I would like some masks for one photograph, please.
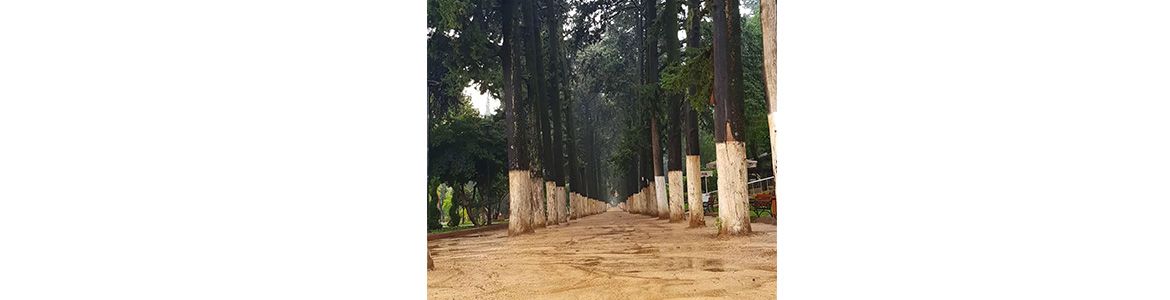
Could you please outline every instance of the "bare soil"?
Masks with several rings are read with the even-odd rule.
[[[551,225],[534,233],[507,238],[507,230],[495,230],[458,237],[427,241],[436,269],[428,271],[427,292],[430,299],[771,299],[776,299],[776,225],[752,223],[753,234],[727,238],[715,236],[714,217],[706,217],[707,228],[686,229],[687,223],[673,223],[653,217],[633,214],[612,207],[608,212],[571,221],[567,224]]]

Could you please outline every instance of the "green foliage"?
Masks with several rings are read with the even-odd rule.
[[[716,160],[713,129],[709,127],[703,127],[699,132],[700,160],[703,168],[705,168],[705,164]]]
[[[686,95],[687,102],[697,111],[701,111],[710,106],[710,97],[712,93],[713,76],[712,71],[711,48],[709,44],[706,48],[686,48],[686,57],[679,63],[668,66],[662,75],[662,88],[667,95]]]
[[[463,20],[467,19],[465,15],[471,5],[470,1],[466,0],[428,0],[427,5],[428,27],[433,28],[440,32],[445,32],[451,30],[459,30],[462,26]]]
[[[648,124],[645,118],[634,119],[633,112],[644,109],[650,98],[652,89],[639,83],[641,79],[638,67],[638,47],[640,42],[631,34],[636,22],[634,10],[615,15],[613,22],[597,43],[586,46],[575,54],[572,76],[573,98],[578,99],[579,106],[573,111],[582,113],[578,127],[588,132],[580,136],[589,136],[589,144],[581,143],[587,147],[596,147],[595,162],[585,164],[601,174],[596,179],[608,180],[609,186],[600,186],[604,195],[608,195],[610,189],[619,188],[616,184],[624,183],[629,169],[636,161],[638,151],[647,147],[645,138]]]
[[[428,29],[427,50],[428,114],[428,128],[448,115],[453,107],[458,106],[462,96],[462,91],[470,82],[478,83],[481,92],[487,92],[500,99],[502,75],[498,53],[501,27],[499,20],[491,20],[499,17],[494,12],[495,0],[428,0],[427,25]]]
[[[456,225],[463,219],[462,211],[467,208],[475,209],[494,204],[499,200],[506,189],[506,144],[503,114],[498,114],[482,117],[471,106],[468,98],[464,98],[462,102],[432,128],[428,140],[428,177],[451,188],[441,210],[450,217],[449,222]],[[475,183],[470,193],[465,186],[471,182]],[[485,201],[473,199],[472,195]]]
[[[465,191],[463,186],[458,185],[453,187],[454,192],[450,193],[451,195],[449,203],[451,205],[447,208],[448,218],[448,222],[447,226],[452,227],[458,226],[464,220],[463,216],[460,212],[464,205],[461,203],[467,199],[462,199]]]
[[[751,6],[751,17],[743,18],[742,43],[742,57],[744,65],[744,111],[747,153],[749,159],[758,160],[757,171],[771,171],[771,159],[759,157],[764,153],[770,153],[770,139],[767,118],[767,110],[763,69],[762,30],[757,6]]]
[[[441,211],[444,213],[448,212],[451,208],[453,204],[451,203],[453,195],[452,191],[450,187],[445,185],[440,187],[441,195],[443,203],[442,202]]]

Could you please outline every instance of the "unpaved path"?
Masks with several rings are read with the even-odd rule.
[[[427,242],[436,267],[428,273],[427,292],[430,299],[700,299],[708,298],[755,299],[776,299],[776,226],[752,222],[753,233],[750,237],[714,238],[713,217],[707,217],[708,228],[687,229],[687,222],[673,223],[646,216],[630,214],[615,208],[608,212],[572,221],[567,225],[553,225],[519,237],[507,237],[507,230],[498,230]]]

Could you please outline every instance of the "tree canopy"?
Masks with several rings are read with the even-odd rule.
[[[474,194],[500,199],[508,188],[499,188],[499,182],[508,181],[508,126],[503,105],[493,114],[481,117],[462,90],[473,84],[496,100],[504,98],[505,71],[502,58],[511,57],[515,103],[514,109],[522,119],[514,121],[530,152],[521,159],[532,162],[533,171],[553,170],[558,180],[566,178],[575,191],[597,198],[607,198],[615,188],[623,198],[639,186],[638,177],[648,175],[652,149],[650,123],[657,122],[660,131],[681,115],[667,101],[681,101],[681,108],[697,110],[700,155],[703,163],[715,160],[712,108],[712,27],[708,1],[701,1],[702,9],[691,8],[693,1],[679,1],[673,9],[656,0],[512,0],[511,5],[517,10],[505,15],[504,0],[427,0],[428,174],[429,181],[455,188],[457,195],[463,187],[471,186]],[[741,20],[745,141],[748,158],[760,161],[758,171],[770,173],[769,140],[764,89],[762,47],[758,3],[748,0]],[[679,42],[678,29],[687,29],[695,18],[700,20],[698,45]],[[504,21],[513,22],[510,51],[505,51]],[[549,115],[553,122],[540,123],[541,112]],[[529,4],[533,14],[529,19],[523,13]],[[428,186],[428,197],[432,197],[437,186]],[[498,188],[493,190],[475,190],[481,185]],[[667,134],[661,134],[661,145],[666,145]],[[543,91],[529,90],[543,85]]]

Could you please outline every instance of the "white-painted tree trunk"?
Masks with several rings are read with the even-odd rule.
[[[760,7],[761,25],[762,29],[765,85],[768,110],[768,121],[770,136],[771,148],[769,152],[771,157],[776,196],[780,196],[779,189],[780,176],[778,176],[779,156],[777,134],[778,130],[775,118],[778,112],[777,83],[777,13],[776,0],[760,0]],[[777,201],[772,204],[777,205]]]
[[[509,237],[532,232],[533,230],[530,224],[530,219],[532,215],[530,202],[532,197],[532,193],[530,188],[531,182],[530,171],[509,171],[509,185],[510,205],[508,226],[509,230]]]
[[[657,217],[657,196],[656,192],[657,190],[657,186],[655,182],[651,182],[649,187],[647,187],[647,196],[645,197],[645,201],[647,208],[648,212],[648,216]]]
[[[545,227],[548,223],[548,215],[546,210],[546,206],[550,200],[554,199],[553,196],[554,192],[553,188],[554,186],[551,181],[543,181],[544,188],[538,196],[539,198],[538,205],[535,211],[536,213],[535,223],[538,228]]]
[[[639,192],[634,195],[634,200],[633,204],[634,212],[637,214],[644,214],[645,208],[642,202],[643,195],[645,190],[644,188],[640,190],[639,191]]]
[[[638,193],[635,192],[634,195],[629,196],[629,198],[626,198],[626,211],[630,213],[638,213]]]
[[[649,207],[647,199],[650,196],[649,191],[649,186],[642,188],[638,199],[639,208],[640,214],[645,215],[649,215],[650,213]]]
[[[639,214],[640,206],[639,208],[638,197],[638,193],[632,194],[629,200],[629,204],[630,212],[635,214]]]
[[[749,208],[749,201],[747,193],[747,167],[745,146],[743,142],[735,141],[728,141],[721,143],[716,143],[716,149],[718,177],[718,197],[719,215],[722,220],[721,234],[737,235],[751,232]]]
[[[628,203],[630,210],[631,213],[638,214],[640,213],[639,210],[640,209],[638,201],[638,193],[634,193],[636,194],[631,195],[629,199]]]
[[[656,182],[650,182],[648,189],[647,187],[648,193],[646,198],[647,210],[648,216],[656,217],[658,216],[657,192],[657,186]]]
[[[555,220],[556,224],[562,223],[567,214],[565,206],[566,205],[566,201],[564,193],[565,191],[563,187],[554,185],[553,188],[553,198],[548,209],[549,211],[548,215],[551,220]]]
[[[558,197],[557,188],[555,183],[550,182],[546,184],[546,198],[545,202],[546,204],[545,208],[546,222],[547,225],[553,225],[558,224],[559,218],[557,215],[558,211],[556,210],[558,202],[559,202]]]
[[[640,206],[639,210],[642,215],[649,215],[649,206],[646,200],[650,194],[648,193],[649,187],[643,187],[638,199],[638,202]]]
[[[683,176],[682,171],[678,170],[668,172],[669,186],[668,192],[669,200],[669,217],[671,223],[683,221],[684,217],[684,201]]]
[[[652,183],[643,189],[643,191],[638,201],[642,204],[642,214],[645,215],[657,215],[653,214],[651,208],[654,207],[652,199],[653,199],[652,188]]]
[[[545,227],[545,216],[543,208],[544,204],[544,187],[542,179],[538,177],[533,177],[532,180],[533,190],[531,202],[532,208],[532,227],[537,228]]]
[[[655,176],[655,182],[656,188],[655,193],[657,206],[656,207],[657,215],[659,219],[669,219],[669,210],[667,190],[666,191],[667,186],[666,177],[664,176]]]
[[[700,160],[700,156],[696,155],[690,155],[686,157],[687,183],[687,196],[689,208],[689,228],[696,228],[705,226],[704,213],[702,199],[702,191],[700,182],[701,178]]]
[[[647,197],[646,191],[646,187],[643,187],[639,193],[638,195],[636,204],[638,205],[638,213],[644,215],[648,214],[648,210],[645,201],[646,195]]]
[[[565,187],[561,186],[562,187],[558,187],[558,222],[561,223],[568,223],[569,217],[566,206],[567,206],[569,199],[569,195],[570,195]]]
[[[566,216],[569,220],[577,219],[579,214],[578,210],[579,200],[574,193],[568,193],[568,212]]]
[[[558,224],[563,223],[567,223],[568,219],[568,210],[567,205],[569,204],[569,200],[566,188],[562,186],[557,186],[556,188],[557,194],[556,192],[557,197],[555,202],[556,204],[556,219]]]
[[[581,202],[583,206],[583,212],[584,212],[586,216],[591,215],[594,213],[594,212],[591,206],[594,202],[590,199],[587,197],[582,196],[581,198]]]
[[[569,208],[568,219],[579,219],[581,214],[580,209],[580,199],[574,194],[570,194],[569,202]]]
[[[565,198],[562,194],[564,188],[554,185],[553,188],[552,198],[548,207],[546,208],[548,217],[553,224],[560,224],[563,217],[567,216],[565,205]]]
[[[653,202],[647,200],[652,199],[652,195],[651,190],[649,186],[643,188],[643,191],[639,198],[639,202],[641,205],[642,215],[650,215],[650,208],[653,205],[649,205]]]

